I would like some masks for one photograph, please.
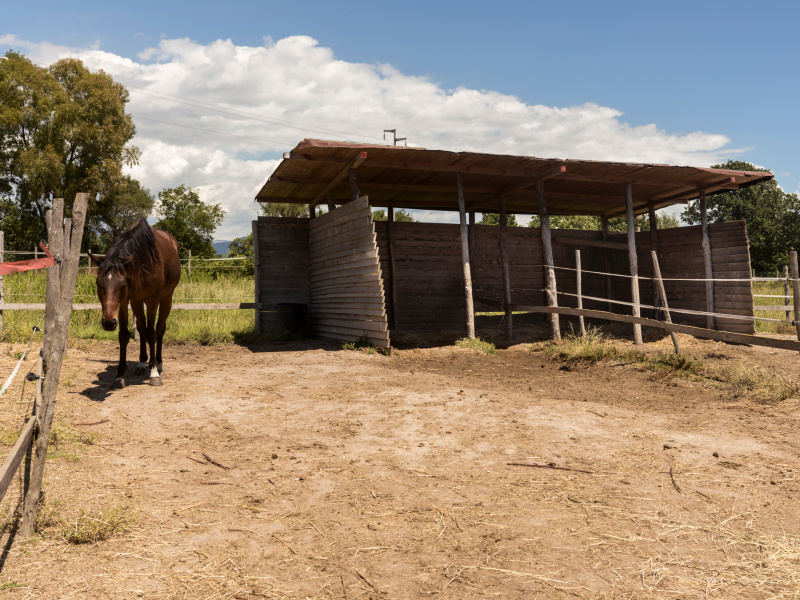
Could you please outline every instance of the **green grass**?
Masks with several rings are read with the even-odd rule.
[[[464,348],[471,349],[471,350],[493,356],[497,355],[497,350],[495,344],[481,340],[480,338],[467,338],[469,337],[460,339],[455,342],[455,345]]]
[[[782,297],[770,297],[764,298],[754,297],[754,304],[757,306],[773,306],[783,304],[784,302],[783,296],[785,292],[783,281],[756,281],[752,283],[754,296],[758,294],[778,296]],[[760,321],[756,321],[756,333],[767,333],[790,334],[796,333],[795,327],[788,323],[780,323]],[[786,320],[786,311],[783,310],[779,311],[757,311],[755,316]],[[790,303],[787,308],[790,314],[789,319],[793,319],[792,288],[790,283],[789,290]]]
[[[255,341],[254,326],[254,313],[250,310],[175,310],[169,316],[165,342],[197,342],[208,344]],[[219,274],[212,272],[194,271],[190,280],[184,273],[173,298],[175,303],[199,303],[252,302],[254,295],[254,279],[233,274]],[[4,277],[4,300],[10,303],[45,303],[46,275],[45,271],[29,271]],[[73,311],[69,331],[71,338],[117,341],[119,332],[106,332],[100,326],[100,310]],[[9,342],[26,342],[34,325],[41,325],[43,311],[4,311],[2,340]],[[77,277],[74,303],[97,303],[95,276],[83,270]]]

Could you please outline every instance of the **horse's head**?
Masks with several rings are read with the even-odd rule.
[[[128,279],[126,273],[126,269],[132,261],[132,257],[122,258],[118,260],[102,259],[89,252],[89,257],[98,267],[96,280],[98,297],[100,301],[102,310],[101,324],[104,330],[113,331],[117,328],[120,310],[127,310],[128,292]]]

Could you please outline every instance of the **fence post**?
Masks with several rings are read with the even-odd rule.
[[[576,282],[577,304],[577,308],[583,310],[582,289],[581,262],[580,249],[575,249],[576,273]],[[584,319],[583,315],[579,315],[579,323],[582,338],[586,336],[586,331]]]
[[[788,265],[784,265],[783,271],[784,275],[784,303],[787,307],[785,317],[787,320],[791,320],[791,315],[789,307],[790,303],[789,288],[790,284],[789,273]]]
[[[190,280],[191,278],[192,256],[192,252],[190,248],[188,251],[187,276]]]
[[[46,314],[54,314],[51,325],[46,324],[46,338],[43,347],[43,363],[44,375],[42,401],[36,419],[37,423],[29,488],[25,498],[20,533],[23,537],[31,537],[35,532],[35,525],[39,507],[47,450],[54,413],[57,389],[63,359],[66,349],[69,323],[75,291],[79,257],[89,196],[84,193],[78,193],[74,203],[69,228],[62,229],[63,203],[51,213],[50,224],[51,247],[54,255],[58,252],[61,259],[61,267],[57,264],[48,271],[48,289]],[[69,241],[68,252],[62,252],[59,241],[62,236],[65,243]],[[56,284],[51,282],[51,273],[60,279],[58,285],[59,293],[55,295]]]
[[[659,293],[663,303],[663,311],[666,323],[672,323],[667,300],[659,263],[656,251],[651,251],[651,255],[653,263],[654,273],[654,278],[658,287]],[[677,338],[676,333],[671,331],[670,333],[676,354],[680,354],[680,350]]]
[[[4,262],[4,232],[0,229],[0,263]],[[3,287],[4,277],[0,274],[0,302],[4,302]],[[0,339],[3,334],[3,312],[4,311],[0,310]]]
[[[798,259],[796,251],[790,251],[790,260],[793,291],[793,297],[794,319],[798,340],[800,340],[800,280],[797,278],[800,277],[800,269],[798,269]]]

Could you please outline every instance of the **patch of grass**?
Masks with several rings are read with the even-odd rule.
[[[748,365],[739,361],[732,364],[726,365],[716,370],[716,379],[730,385],[734,395],[746,395],[751,396],[762,402],[780,402],[791,398],[800,396],[800,386],[797,382],[775,373],[767,372],[756,366]]]
[[[647,365],[654,370],[668,370],[688,373],[696,375],[705,375],[709,369],[702,360],[694,359],[684,354],[677,354],[666,352],[659,352],[657,356],[647,360]]]
[[[69,543],[74,544],[96,543],[107,539],[115,534],[130,530],[137,523],[138,518],[130,504],[124,504],[112,507],[105,507],[95,511],[86,512],[82,508],[79,515],[74,522],[64,522],[61,532],[61,537]]]
[[[0,589],[1,591],[10,590],[16,589],[22,587],[17,581],[14,580],[3,583],[4,584],[0,585]]]
[[[573,331],[569,333],[559,342],[553,341],[547,342],[535,348],[531,347],[531,351],[543,351],[554,359],[569,363],[579,362],[596,363],[608,360],[622,360],[628,362],[642,362],[646,361],[646,355],[638,350],[622,350],[607,340],[598,328],[588,328],[586,336],[581,336]]]
[[[383,354],[387,354],[387,350],[385,349],[374,346],[366,335],[353,342],[349,342],[342,345],[342,349],[360,351],[369,354],[379,353]]]
[[[497,352],[495,344],[482,340],[479,338],[470,338],[462,338],[456,341],[454,345],[464,348],[470,349],[474,351],[486,354],[490,356],[496,356]]]

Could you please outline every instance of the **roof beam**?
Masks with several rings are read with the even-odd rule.
[[[349,178],[351,169],[355,169],[367,159],[367,152],[360,152],[337,176],[328,183],[325,187],[309,204],[309,211],[313,211],[314,209],[322,200],[327,198],[327,192],[333,189],[343,181]]]
[[[671,204],[680,201],[687,202],[694,198],[699,196],[702,192],[709,193],[726,189],[737,189],[735,177],[730,176],[706,186],[694,187],[686,187],[680,192],[664,196],[651,196],[645,204],[638,204],[635,208],[636,212],[647,208],[649,203],[656,204]],[[607,215],[611,218],[624,215],[625,211],[616,211]]]

